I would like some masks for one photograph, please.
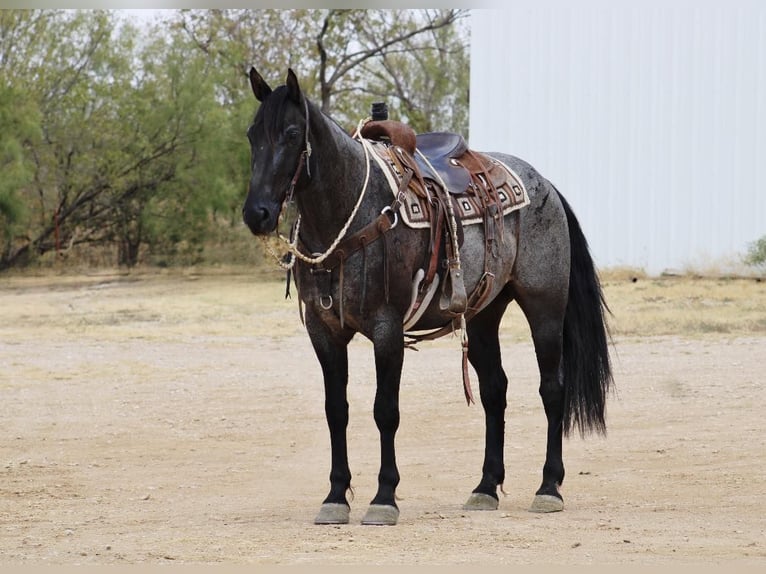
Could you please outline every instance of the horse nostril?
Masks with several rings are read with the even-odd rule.
[[[268,209],[264,207],[252,207],[244,206],[242,211],[244,223],[255,233],[263,231],[266,224],[270,218],[270,213]]]
[[[269,218],[269,212],[266,208],[260,207],[262,208],[257,208],[252,210],[252,219],[253,223],[257,224],[262,224],[266,222]]]

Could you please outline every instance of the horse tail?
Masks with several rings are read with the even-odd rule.
[[[589,430],[606,435],[605,409],[607,396],[613,383],[613,378],[608,346],[610,336],[605,314],[610,312],[604,297],[598,275],[585,237],[578,221],[565,198],[556,190],[562,202],[568,223],[571,255],[568,298],[563,328],[563,346],[562,371],[565,390],[565,402],[563,420],[563,433],[568,436],[573,428],[577,427],[582,436]]]

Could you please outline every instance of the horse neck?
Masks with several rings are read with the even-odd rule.
[[[310,161],[311,176],[308,182],[296,189],[296,200],[301,219],[301,239],[310,250],[319,251],[325,250],[337,236],[349,218],[365,185],[367,170],[367,160],[362,146],[333,121],[322,114],[318,108],[312,104],[310,108],[310,139],[312,150]],[[360,213],[354,219],[351,231],[369,222],[369,210],[380,201],[380,182],[370,177]]]

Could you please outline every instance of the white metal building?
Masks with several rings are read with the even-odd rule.
[[[566,196],[579,218],[599,267],[630,266],[656,274],[668,269],[724,268],[746,253],[748,244],[766,234],[766,2],[738,0],[717,3],[675,0],[634,2],[523,0],[507,0],[502,10],[472,10],[470,146],[481,151],[506,151],[531,163]]]

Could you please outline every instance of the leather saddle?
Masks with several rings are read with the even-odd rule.
[[[416,147],[419,152],[414,155],[416,163],[423,177],[438,182],[443,181],[447,191],[456,196],[467,192],[472,182],[471,173],[455,160],[467,153],[468,147],[462,135],[448,132],[430,132],[416,135]]]
[[[472,179],[470,171],[455,160],[468,153],[468,147],[462,135],[448,132],[432,132],[417,134],[408,125],[392,120],[368,121],[361,130],[362,137],[374,140],[388,140],[392,145],[400,147],[414,158],[419,174],[425,179],[429,179],[441,187],[443,181],[446,191],[456,196],[465,193],[471,188]]]

